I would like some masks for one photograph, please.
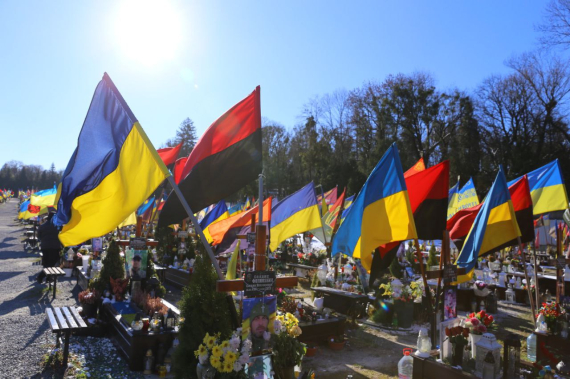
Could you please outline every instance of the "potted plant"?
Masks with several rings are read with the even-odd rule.
[[[550,333],[555,333],[557,320],[561,315],[565,314],[564,309],[560,307],[560,305],[556,302],[545,302],[539,310],[537,316],[542,315],[544,316],[547,327]]]
[[[308,344],[306,347],[306,352],[305,356],[308,357],[312,357],[316,355],[317,350],[317,346],[313,344]]]
[[[346,340],[345,340],[343,335],[339,336],[332,336],[328,338],[328,345],[331,350],[338,351],[343,349],[346,343]]]
[[[97,304],[100,297],[99,293],[95,290],[92,291],[88,289],[87,290],[80,292],[78,296],[78,300],[82,307],[82,313],[85,318],[90,318],[94,316],[97,312]]]
[[[277,378],[284,379],[294,379],[294,367],[300,364],[306,352],[305,345],[298,341],[297,338],[302,332],[301,328],[298,325],[298,320],[291,312],[284,315],[278,315],[274,323],[274,333],[271,337],[273,349],[273,367]]]

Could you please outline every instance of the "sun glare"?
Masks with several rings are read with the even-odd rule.
[[[181,46],[182,32],[180,17],[170,2],[164,1],[133,0],[121,2],[118,8],[113,36],[118,48],[124,56],[146,66],[154,66],[175,59]]]

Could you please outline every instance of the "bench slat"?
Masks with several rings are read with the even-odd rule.
[[[48,268],[44,268],[43,270],[46,275],[51,275],[50,269]]]
[[[53,268],[55,272],[56,275],[65,275],[65,273],[60,267],[56,267],[54,268]]]
[[[68,326],[66,321],[61,312],[60,308],[55,308],[54,310],[57,317],[59,323],[61,327],[60,329],[69,329],[69,326]]]
[[[63,307],[61,308],[69,326],[73,329],[77,329],[79,328],[75,320],[67,307]]]
[[[47,308],[46,311],[50,325],[51,329],[55,332],[60,330],[59,326],[55,318],[54,314],[52,310],[52,309]]]
[[[69,307],[70,311],[75,318],[79,326],[79,327],[83,328],[87,327],[87,326],[83,320],[84,319],[80,316],[75,307]]]

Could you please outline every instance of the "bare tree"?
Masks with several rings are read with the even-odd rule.
[[[546,48],[560,47],[567,50],[570,46],[570,0],[552,0],[547,6],[545,12],[544,22],[536,27],[537,30],[543,33],[539,40],[542,46]]]

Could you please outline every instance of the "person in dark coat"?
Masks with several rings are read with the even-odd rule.
[[[55,211],[50,210],[46,222],[39,227],[38,232],[38,238],[40,242],[42,254],[42,264],[44,268],[50,267],[54,267],[59,263],[60,257],[60,253],[62,246],[58,237],[59,231],[57,227],[52,223],[52,219],[55,213]],[[45,276],[43,269],[35,279],[40,283],[44,280]]]

